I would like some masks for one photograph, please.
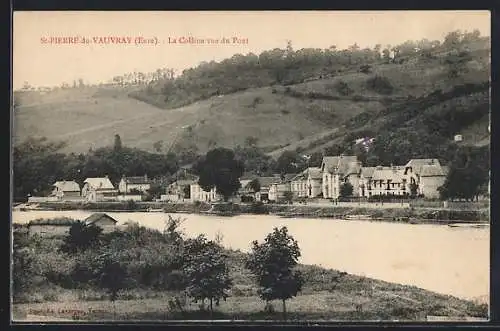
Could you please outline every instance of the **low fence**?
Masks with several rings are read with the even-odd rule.
[[[29,203],[33,203],[48,202],[56,202],[60,200],[56,197],[29,197],[28,200]]]

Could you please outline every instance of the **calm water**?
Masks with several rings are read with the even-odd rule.
[[[249,251],[251,241],[256,240],[261,241],[274,227],[286,225],[293,236],[297,239],[302,252],[301,263],[318,265],[387,281],[416,286],[437,292],[464,298],[487,298],[489,293],[489,229],[455,228],[439,225],[419,225],[358,221],[345,221],[326,219],[290,219],[273,216],[249,215],[242,215],[234,217],[222,217],[187,214],[173,214],[185,219],[181,227],[187,235],[194,236],[203,233],[213,239],[218,232],[222,233],[224,246]],[[130,220],[138,222],[142,225],[156,229],[163,230],[167,215],[163,213],[137,213],[117,212],[108,214],[117,219],[120,225]],[[26,212],[14,211],[13,222],[24,223],[34,219],[66,216],[78,219],[86,218],[92,212],[80,211],[32,211]]]

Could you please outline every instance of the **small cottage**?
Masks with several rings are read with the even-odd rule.
[[[92,224],[97,226],[103,229],[103,233],[110,232],[114,231],[116,229],[116,225],[118,222],[117,220],[105,213],[95,213],[90,216],[84,220],[85,224],[90,225]]]
[[[56,197],[60,200],[68,199],[72,199],[79,198],[81,194],[80,192],[80,188],[79,184],[74,181],[56,181],[53,185],[53,190],[51,195]]]

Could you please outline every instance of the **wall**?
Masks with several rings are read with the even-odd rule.
[[[29,203],[34,202],[32,203],[41,202],[55,202],[60,200],[56,197],[29,197],[28,200]]]
[[[131,200],[136,201],[142,201],[142,196],[140,195],[119,195],[115,197],[119,201],[127,201]]]
[[[437,189],[444,184],[445,180],[445,176],[437,176],[435,177],[421,177],[420,180],[419,188],[420,188],[422,195],[423,193],[426,198],[439,198],[439,193]]]

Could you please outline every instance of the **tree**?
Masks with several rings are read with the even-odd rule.
[[[70,227],[69,233],[64,239],[60,249],[63,252],[73,254],[87,249],[91,247],[97,243],[102,232],[102,228],[99,227],[93,224],[88,225],[81,221],[79,221],[74,224]]]
[[[122,143],[121,138],[119,134],[115,134],[114,139],[114,151],[116,152],[120,152],[122,149]]]
[[[161,152],[163,147],[163,141],[159,140],[160,141],[156,141],[153,145],[153,147],[156,152]]]
[[[123,266],[116,255],[108,253],[106,253],[98,257],[100,263],[98,283],[98,287],[105,289],[109,296],[110,301],[113,303],[113,309],[114,319],[116,319],[116,309],[115,302],[118,297],[120,291],[125,288],[126,284],[127,276],[127,272],[125,266]]]
[[[198,184],[207,192],[215,187],[218,194],[222,195],[226,202],[240,187],[240,183],[239,178],[243,175],[244,167],[242,162],[236,159],[233,151],[225,148],[217,148],[207,152],[205,157],[201,158],[193,167],[199,178]]]
[[[232,287],[232,281],[229,276],[229,269],[226,261],[227,257],[219,243],[207,240],[202,234],[195,239],[187,240],[185,247],[185,262],[183,270],[188,284],[186,289],[189,296],[193,298],[195,302],[202,301],[203,308],[205,299],[209,300],[210,315],[212,319],[213,311],[213,302],[218,306],[221,299],[225,300],[228,296],[227,291]]]
[[[353,185],[348,182],[344,182],[340,187],[340,197],[347,198],[347,197],[351,197],[353,194]]]
[[[287,203],[291,204],[293,200],[293,192],[289,191],[285,191],[284,194],[284,199]]]
[[[280,229],[274,228],[273,232],[267,235],[263,243],[259,244],[256,240],[252,242],[252,251],[245,262],[246,267],[256,276],[259,288],[259,296],[266,301],[266,307],[270,300],[278,299],[282,300],[283,306],[283,316],[286,320],[286,300],[296,296],[301,289],[304,282],[302,275],[294,269],[301,254],[297,241],[289,234],[287,227],[281,227]]]
[[[260,182],[258,178],[255,178],[248,184],[250,188],[255,193],[259,192],[261,187],[261,186]]]
[[[287,173],[296,173],[305,169],[306,165],[304,158],[299,155],[296,151],[286,151],[281,154],[277,160],[275,167],[275,171],[282,174]]]
[[[418,192],[418,185],[416,183],[412,182],[409,186],[410,190],[410,195],[413,199],[414,198],[417,196]]]
[[[149,195],[153,198],[160,198],[161,194],[165,192],[164,188],[159,184],[152,184],[149,189],[148,192]]]

